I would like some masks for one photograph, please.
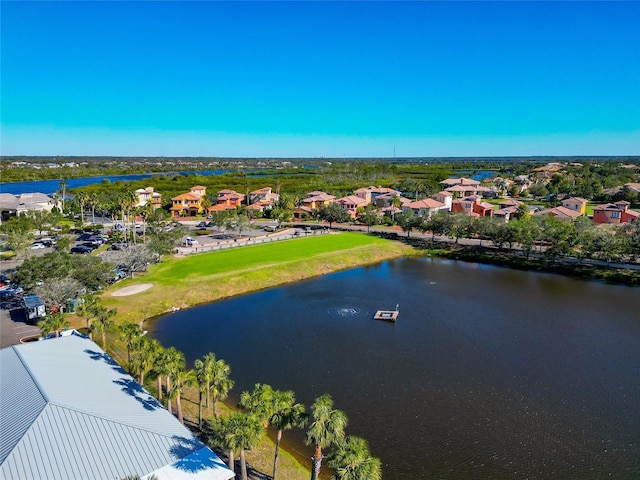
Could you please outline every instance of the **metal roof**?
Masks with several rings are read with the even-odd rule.
[[[76,333],[67,336],[0,349],[0,479],[100,479],[111,480],[135,474],[143,477],[154,473],[159,480],[227,480],[234,476],[218,457],[200,441],[102,350],[89,339]]]

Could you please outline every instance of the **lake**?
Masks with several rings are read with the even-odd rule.
[[[406,258],[329,275],[167,315],[150,323],[151,336],[184,352],[189,363],[210,351],[231,364],[235,396],[259,382],[295,391],[298,400],[309,406],[321,393],[330,393],[349,419],[348,433],[368,439],[373,454],[382,459],[384,479],[460,479],[639,478],[640,466],[640,290],[544,274],[440,259]],[[401,311],[396,325],[371,319],[377,309],[394,309],[398,303]]]

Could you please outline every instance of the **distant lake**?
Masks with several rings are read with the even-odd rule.
[[[231,364],[235,396],[259,382],[295,391],[298,399],[309,406],[318,395],[328,392],[349,417],[348,433],[367,438],[374,454],[382,459],[385,480],[428,479],[549,479],[640,478],[640,289],[589,282],[565,277],[448,260],[407,258],[355,269],[170,314],[150,322],[151,336],[184,352],[189,363],[211,351]],[[371,319],[377,309],[392,309],[400,303],[400,316],[396,325]]]
[[[65,179],[67,183],[67,189],[102,183],[105,179],[113,183],[117,181],[134,181],[149,178],[158,175],[202,175],[206,176],[223,174],[237,171],[238,170],[204,170],[139,174],[135,174],[104,176],[88,177]],[[59,191],[60,179],[19,182],[0,183],[0,193],[10,193],[16,195],[24,193],[33,193],[37,192],[51,195],[57,191]],[[253,169],[244,171],[251,176],[262,170],[260,169]],[[315,166],[304,166],[300,168],[309,169],[318,168]],[[266,176],[277,176],[277,173],[271,173]]]

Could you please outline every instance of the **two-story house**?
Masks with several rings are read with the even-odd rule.
[[[640,213],[634,211],[629,209],[630,202],[625,201],[620,201],[618,202],[601,205],[594,207],[594,212],[593,219],[594,223],[605,224],[609,224],[632,223],[636,221],[640,218]]]
[[[206,187],[202,186],[191,187],[190,192],[182,194],[172,198],[172,206],[170,210],[173,218],[188,216],[195,216],[203,213],[202,201],[206,194]]]
[[[434,212],[441,210],[448,210],[445,204],[430,198],[416,201],[403,205],[402,210],[403,214],[410,214],[414,216],[426,217],[430,217]]]
[[[578,212],[582,215],[586,214],[586,206],[588,202],[586,199],[579,197],[573,197],[565,199],[561,202],[563,207],[573,211]]]
[[[151,205],[154,210],[162,206],[162,194],[154,191],[154,187],[149,186],[143,189],[138,189],[134,192],[137,198],[137,202],[135,206],[140,206]]]

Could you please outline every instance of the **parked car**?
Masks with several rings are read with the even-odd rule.
[[[129,243],[127,242],[115,242],[111,245],[111,249],[114,250],[121,250],[129,247]]]
[[[11,284],[11,279],[7,276],[3,274],[0,274],[0,287],[6,286],[10,284]]]
[[[187,236],[184,241],[184,244],[187,246],[194,246],[199,245],[199,243],[197,239],[193,239],[192,237],[188,236]]]
[[[83,245],[77,245],[73,247],[70,250],[71,253],[86,254],[90,253],[94,251],[94,248],[89,246]]]
[[[77,241],[88,241],[92,236],[92,234],[90,233],[83,233],[78,236]]]
[[[0,299],[5,300],[15,297],[18,294],[20,294],[24,292],[23,288],[17,285],[9,285],[9,286],[1,288],[0,291]]]
[[[196,227],[201,228],[206,228],[208,226],[207,222],[203,221],[199,222],[196,226]]]
[[[32,250],[40,249],[44,249],[45,247],[45,245],[43,243],[39,242],[35,242],[28,248]]]
[[[43,244],[46,247],[52,247],[56,245],[57,243],[57,241],[55,239],[46,237],[48,238],[41,238],[38,242]]]

